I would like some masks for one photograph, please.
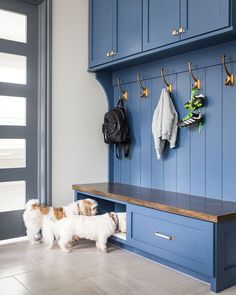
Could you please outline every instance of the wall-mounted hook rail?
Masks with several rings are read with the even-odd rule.
[[[227,86],[233,86],[234,84],[234,74],[229,72],[226,65],[225,59],[225,55],[223,55],[221,56],[222,64],[223,66],[227,76],[225,80],[224,79],[224,84]]]
[[[127,100],[128,98],[128,92],[123,89],[122,88],[120,84],[120,80],[121,79],[117,78],[117,85],[120,91],[120,99]]]
[[[172,84],[167,82],[164,74],[164,70],[165,69],[161,68],[161,75],[164,82],[167,87],[167,91],[170,93],[172,93]]]
[[[140,74],[138,72],[137,76],[137,80],[140,88],[140,97],[147,97],[148,95],[148,88],[144,87],[141,82]]]
[[[199,91],[201,87],[201,81],[194,76],[192,69],[192,64],[190,61],[188,64],[189,72],[191,76],[194,81],[193,87],[198,89]]]

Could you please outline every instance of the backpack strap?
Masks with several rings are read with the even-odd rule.
[[[121,98],[120,98],[117,105],[119,109],[120,108],[124,108],[124,100]]]
[[[121,159],[119,153],[119,143],[116,143],[116,157],[117,159]]]
[[[128,158],[129,157],[130,149],[130,142],[127,142],[123,144],[124,146],[124,154],[125,158]]]

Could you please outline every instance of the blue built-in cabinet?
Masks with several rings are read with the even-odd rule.
[[[230,1],[226,0],[201,0],[197,1],[193,0],[144,0],[144,19],[143,17],[144,33],[143,46],[144,50],[148,50],[173,43],[190,38],[215,31],[215,34],[219,34],[216,31],[228,27],[230,24],[229,9]]]
[[[128,0],[130,1],[122,0],[90,0],[90,42],[89,65],[91,67],[107,63],[135,54],[142,52],[142,0]]]
[[[232,0],[164,0],[90,0],[90,4],[89,8],[90,12],[90,27],[89,46],[90,50],[89,59],[89,65],[90,71],[94,71],[107,68],[118,67],[122,64],[129,64],[159,58],[163,56],[167,56],[192,49],[233,39],[235,32],[236,6]]]
[[[231,25],[232,21],[230,13],[230,9],[231,1],[225,0],[197,0],[199,1],[191,0],[181,0],[181,12],[180,18],[181,22],[180,25],[180,29],[182,26],[185,32],[181,33],[181,40],[213,32],[216,34],[221,33],[217,30],[220,30],[228,27]]]
[[[89,17],[90,21],[89,27],[90,35],[90,41],[91,39],[89,50],[89,66],[92,67],[97,65],[106,63],[106,62],[110,61],[109,57],[109,53],[112,49],[113,23],[112,13],[113,9],[112,0],[100,0],[98,1],[90,1]]]
[[[162,46],[169,44],[174,43],[180,40],[180,35],[178,31],[180,27],[180,0],[168,0],[164,1],[160,0],[144,0],[143,7],[144,14],[143,31],[143,46],[144,50],[147,50]]]
[[[131,151],[128,158],[117,159],[113,145],[109,146],[109,182],[105,184],[92,184],[90,188],[75,186],[75,199],[82,198],[88,195],[97,199],[103,212],[110,210],[127,212],[127,233],[125,241],[115,239],[125,248],[211,283],[211,290],[217,292],[236,284],[236,222],[235,218],[236,190],[236,137],[234,136],[236,123],[236,85],[225,86],[226,73],[220,57],[226,55],[227,69],[236,76],[236,1],[228,0],[89,0],[89,71],[96,72],[96,79],[102,84],[107,96],[109,109],[117,105],[122,90],[117,85],[118,77],[122,89],[128,93],[128,99],[124,101],[131,137]],[[161,75],[161,69],[164,68],[166,80],[172,84],[171,98],[181,120],[188,112],[183,106],[190,98],[193,81],[188,68],[190,61],[194,75],[201,81],[201,93],[205,95],[205,103],[201,110],[204,116],[204,125],[201,131],[195,126],[179,129],[175,149],[170,149],[167,144],[161,159],[157,160],[151,128],[153,113],[157,105],[162,89],[166,86]],[[203,208],[207,213],[216,207],[223,209],[228,208],[225,220],[217,222],[210,219],[204,219],[202,215],[194,215],[190,212],[192,208],[199,213]],[[140,97],[140,86],[136,79],[139,72],[144,87],[148,87],[148,97]],[[170,212],[163,204],[164,199],[171,208]],[[140,203],[137,196],[141,194],[144,202]],[[108,196],[112,200],[105,200]],[[179,199],[179,194],[184,195]],[[152,204],[148,204],[149,198]]]

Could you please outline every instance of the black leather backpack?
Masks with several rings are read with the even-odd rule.
[[[104,142],[108,144],[115,144],[116,146],[116,157],[120,159],[119,152],[119,147],[121,144],[124,148],[124,156],[127,158],[129,155],[130,147],[131,143],[128,125],[126,113],[125,111],[123,99],[120,99],[118,103],[117,107],[112,108],[111,110],[104,115],[104,122],[102,126],[102,130],[104,137]]]

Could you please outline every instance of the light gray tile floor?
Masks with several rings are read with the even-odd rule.
[[[93,242],[81,241],[71,254],[65,254],[60,251],[57,246],[50,250],[46,249],[42,245],[36,246],[31,246],[28,242],[24,242],[0,246],[0,295],[21,295],[26,294],[49,295],[111,295],[188,295],[207,295],[212,294],[209,290],[209,285],[155,263],[113,246],[109,247],[109,253],[105,254],[98,251],[95,247]],[[233,287],[223,292],[218,293],[224,295],[236,295],[236,287]]]

